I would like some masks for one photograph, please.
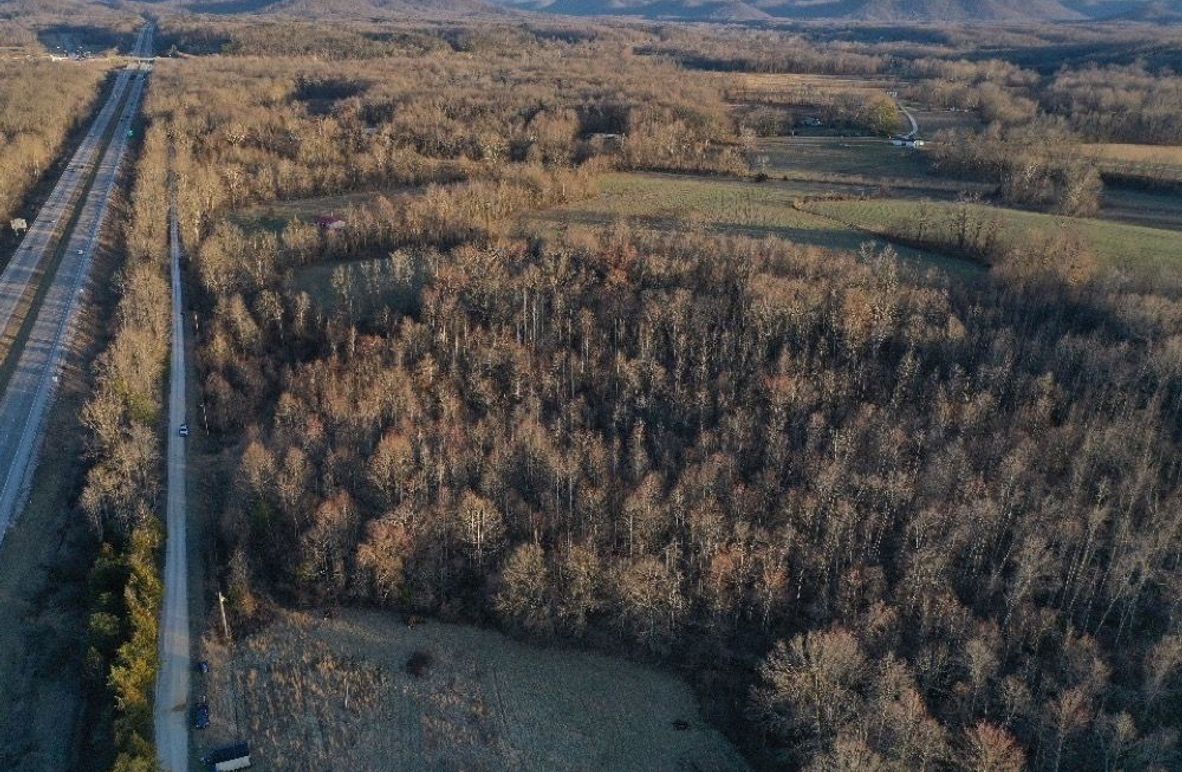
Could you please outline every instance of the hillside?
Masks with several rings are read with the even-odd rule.
[[[726,2],[706,0],[499,0],[508,5],[569,15],[613,15],[676,19],[740,21],[767,20],[811,21],[816,20],[841,20],[883,22],[985,22],[1078,21],[1092,19],[1116,19],[1130,21],[1160,21],[1181,16],[1179,0],[755,0]]]
[[[246,13],[280,15],[309,19],[383,19],[412,17],[424,19],[462,16],[499,11],[497,7],[478,0],[172,0],[175,5],[194,12],[220,14],[237,14]]]

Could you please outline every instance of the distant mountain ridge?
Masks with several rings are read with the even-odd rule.
[[[791,20],[840,20],[882,22],[985,22],[1074,21],[1101,19],[1149,22],[1182,18],[1182,0],[497,0],[505,5],[568,15],[595,15],[638,16],[643,18],[730,21]]]

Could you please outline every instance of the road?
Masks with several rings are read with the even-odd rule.
[[[911,131],[903,136],[906,138],[913,139],[919,134],[919,125],[915,117],[908,108],[903,105],[901,101],[897,101],[898,107],[904,114],[910,123]]]
[[[180,277],[180,243],[175,201],[170,211],[170,252],[172,295],[172,337],[168,415],[166,519],[167,534],[164,573],[164,599],[160,630],[160,659],[156,687],[154,715],[156,748],[160,767],[171,772],[183,772],[189,765],[188,715],[190,680],[190,633],[189,624],[186,509],[186,440],[179,435],[180,425],[186,422],[186,350],[182,288]]]
[[[128,68],[118,72],[111,92],[56,184],[0,276],[0,335],[7,331],[30,288],[40,276],[45,257],[49,255],[70,218],[93,170],[93,165],[105,144],[112,121],[134,75],[134,70]],[[149,28],[145,25],[137,39],[134,51],[141,52],[148,43]]]
[[[0,539],[15,522],[27,498],[50,406],[55,395],[61,367],[70,345],[81,294],[85,288],[121,166],[129,144],[128,133],[138,112],[151,65],[139,60],[117,76],[116,86],[71,162],[38,217],[0,278],[0,320],[19,331],[5,330],[5,337],[14,340],[4,365],[10,374],[0,400]],[[153,30],[148,24],[138,36],[134,52],[139,57],[151,50]],[[46,282],[40,304],[21,315],[42,282]],[[53,263],[60,250],[61,257],[54,270]]]

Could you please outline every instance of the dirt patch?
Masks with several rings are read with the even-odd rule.
[[[602,655],[527,646],[490,630],[428,621],[409,628],[391,613],[346,611],[331,620],[284,612],[268,628],[230,648],[208,643],[211,673],[197,678],[196,689],[209,695],[214,725],[197,739],[203,750],[240,736],[251,741],[255,768],[294,770],[350,769],[481,770],[744,770],[747,766],[722,736],[703,722],[689,686],[669,674]],[[418,674],[407,672],[425,656],[430,659]]]

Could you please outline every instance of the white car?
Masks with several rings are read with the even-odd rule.
[[[179,428],[179,437],[185,438],[189,436],[190,432],[189,427],[187,423],[182,423]]]

